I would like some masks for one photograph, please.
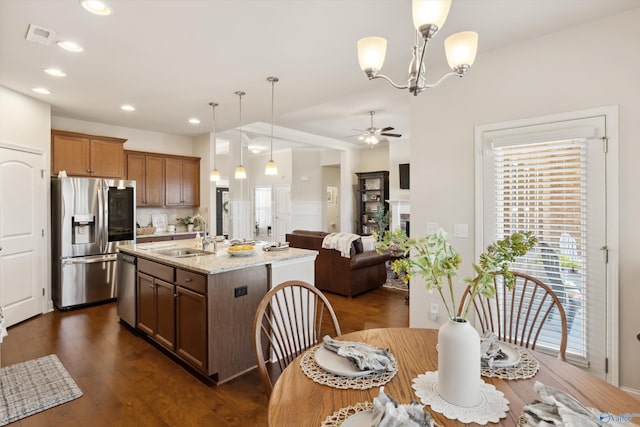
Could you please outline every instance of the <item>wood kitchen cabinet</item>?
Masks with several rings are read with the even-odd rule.
[[[127,180],[136,180],[136,203],[137,207],[160,207],[164,206],[165,181],[165,160],[164,156],[149,153],[130,151],[125,151],[126,159],[126,174]]]
[[[207,298],[206,294],[197,292],[181,286],[176,286],[176,353],[191,364],[206,373],[208,364],[207,340]],[[201,276],[202,282],[206,290],[205,278]]]
[[[175,286],[173,282],[174,268],[145,260],[139,260],[138,270],[137,299],[137,327],[156,341],[168,349],[173,351],[175,347]]]
[[[166,157],[165,162],[165,202],[166,206],[199,206],[200,198],[200,163],[199,159],[190,158]]]
[[[59,171],[64,170],[68,176],[82,176],[112,178],[121,178],[125,177],[124,164],[124,144],[126,139],[98,136],[58,130],[51,130],[51,175],[56,177]]]

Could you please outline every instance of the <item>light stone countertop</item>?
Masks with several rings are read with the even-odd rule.
[[[122,245],[117,248],[122,252],[142,258],[203,274],[213,274],[250,267],[304,258],[314,258],[318,255],[317,251],[295,248],[290,248],[285,250],[265,252],[257,247],[254,254],[244,257],[232,256],[224,249],[218,249],[216,253],[201,256],[180,258],[162,255],[157,252],[159,250],[175,248],[195,248],[195,239],[183,240],[148,243],[141,243],[130,245]]]

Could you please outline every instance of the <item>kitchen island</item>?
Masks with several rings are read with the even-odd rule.
[[[137,278],[135,286],[135,328],[200,374],[217,383],[225,382],[251,369],[256,365],[253,346],[253,318],[259,302],[270,287],[287,280],[301,280],[314,284],[314,263],[317,252],[295,248],[266,252],[259,249],[249,256],[231,256],[224,248],[215,253],[199,252],[188,254],[195,245],[194,239],[167,242],[147,243],[120,246],[119,251],[137,258]]]

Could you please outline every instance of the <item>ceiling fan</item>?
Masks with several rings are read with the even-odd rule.
[[[375,111],[369,111],[371,119],[371,125],[363,130],[357,129],[353,129],[362,132],[358,137],[359,140],[364,142],[368,144],[371,148],[380,142],[387,141],[387,137],[401,137],[401,134],[393,133],[388,132],[395,129],[392,127],[378,128],[374,127],[373,122],[373,116],[375,115]]]

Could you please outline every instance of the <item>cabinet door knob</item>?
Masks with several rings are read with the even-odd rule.
[[[192,281],[192,279],[188,277],[186,278],[185,279],[185,283],[188,283]]]
[[[154,285],[153,284],[149,284],[149,287],[153,289],[154,287]]]

